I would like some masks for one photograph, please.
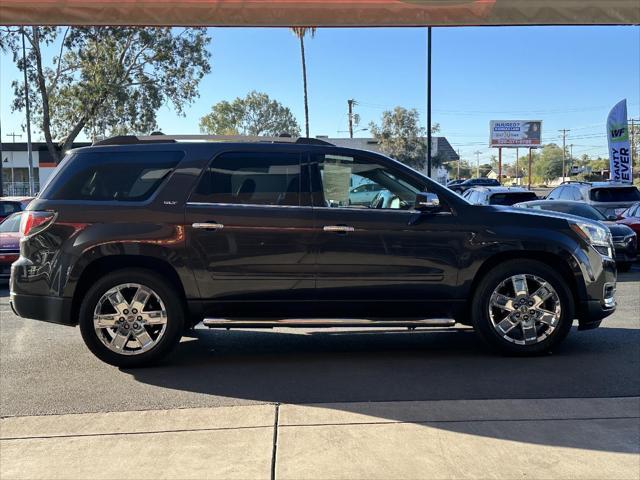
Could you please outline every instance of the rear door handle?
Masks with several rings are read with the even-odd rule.
[[[355,231],[354,227],[342,225],[332,225],[328,226],[324,226],[322,231],[336,233],[340,233],[344,234],[345,233],[353,232]]]
[[[202,223],[193,223],[192,226],[194,229],[215,230],[220,230],[224,228],[224,224],[216,223],[204,222]]]

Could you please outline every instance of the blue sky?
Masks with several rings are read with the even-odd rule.
[[[441,124],[441,132],[466,160],[475,160],[474,151],[481,150],[481,160],[486,160],[495,152],[487,147],[489,120],[530,119],[543,120],[543,142],[559,142],[558,128],[571,129],[567,142],[574,144],[573,154],[606,155],[605,121],[608,111],[619,99],[628,98],[629,116],[640,117],[640,27],[468,27],[464,28],[434,28],[433,36],[433,121]],[[362,128],[379,119],[382,111],[398,105],[419,110],[426,124],[426,30],[422,28],[382,28],[378,29],[320,29],[314,38],[306,41],[310,104],[311,135],[347,136],[347,99],[354,98],[360,103],[355,110],[362,118]],[[265,92],[291,108],[302,125],[303,113],[299,44],[288,29],[211,28],[212,72],[201,82],[199,99],[180,118],[167,106],[159,112],[158,123],[165,133],[194,133],[198,131],[198,120],[218,101],[243,96],[252,89]],[[10,112],[11,81],[19,75],[8,55],[0,56],[0,112],[5,142],[7,133],[20,130],[25,114]],[[508,163],[515,154],[507,151],[503,156]],[[42,138],[34,127],[34,139]]]

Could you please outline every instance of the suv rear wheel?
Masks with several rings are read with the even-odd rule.
[[[81,303],[79,321],[82,336],[89,349],[100,359],[112,365],[123,367],[136,367],[156,362],[171,351],[179,340],[184,328],[184,314],[183,303],[168,283],[151,271],[140,269],[124,269],[109,274],[100,279],[87,293]]]
[[[574,317],[574,303],[572,294],[561,275],[552,268],[541,262],[523,259],[504,262],[488,273],[481,281],[474,295],[472,303],[473,323],[478,334],[490,346],[504,353],[511,354],[534,354],[547,351],[564,339],[570,330]]]

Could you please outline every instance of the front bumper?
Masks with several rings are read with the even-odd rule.
[[[73,319],[71,313],[72,299],[70,298],[47,296],[16,294],[12,292],[10,300],[11,307],[14,312],[21,317],[71,326],[76,324]]]

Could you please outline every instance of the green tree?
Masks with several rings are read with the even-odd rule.
[[[11,51],[18,67],[27,71],[31,104],[35,123],[41,127],[50,153],[55,159],[60,160],[59,147],[64,153],[83,130],[87,130],[92,136],[136,132],[149,132],[157,128],[156,115],[159,108],[169,102],[178,114],[183,114],[183,108],[198,96],[197,86],[204,75],[210,71],[208,45],[210,41],[205,28],[71,27],[13,27],[0,29],[0,48]],[[24,84],[15,80],[13,110],[21,110],[25,107]],[[21,40],[23,32],[29,49],[26,64],[22,61]],[[49,51],[56,49],[51,58]]]
[[[304,105],[305,119],[305,136],[309,138],[309,115],[308,100],[307,81],[306,62],[304,40],[304,38],[308,32],[312,38],[315,37],[316,27],[290,27],[295,36],[298,37],[300,43],[301,59],[303,78]]]
[[[416,169],[421,169],[425,166],[427,146],[424,140],[425,130],[419,123],[419,112],[415,109],[409,110],[398,105],[393,111],[386,111],[382,112],[381,126],[371,121],[369,128],[373,136],[379,143],[382,152]]]
[[[552,143],[544,146],[541,151],[536,157],[535,161],[533,164],[533,173],[544,181],[552,180],[562,175],[562,160],[563,156],[562,152],[562,148],[557,145]]]
[[[266,93],[251,91],[243,98],[238,97],[231,102],[223,101],[213,105],[211,112],[200,119],[200,129],[202,133],[228,135],[256,135],[277,136],[283,133],[287,133],[293,136],[299,136],[300,130],[298,123],[290,109],[284,106],[276,100],[272,100]]]

